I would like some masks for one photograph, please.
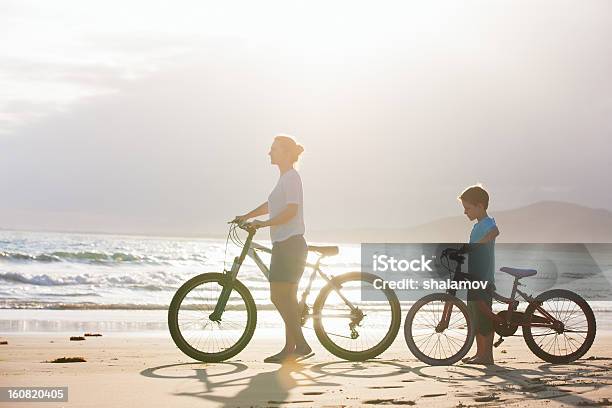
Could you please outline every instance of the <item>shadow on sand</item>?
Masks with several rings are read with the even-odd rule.
[[[547,400],[563,398],[562,403],[572,406],[601,406],[602,401],[594,401],[581,395],[596,388],[609,386],[611,367],[589,361],[582,361],[567,365],[558,366],[545,364],[532,368],[512,369],[497,365],[488,367],[467,365],[452,366],[444,371],[445,375],[439,375],[440,367],[421,366],[412,368],[397,361],[372,360],[364,362],[352,362],[340,361],[306,365],[297,363],[274,367],[269,370],[248,375],[249,367],[241,363],[187,363],[159,366],[143,370],[140,374],[150,378],[182,380],[193,379],[202,385],[202,390],[177,392],[176,396],[189,396],[216,403],[226,407],[261,405],[299,404],[304,405],[315,404],[315,397],[330,391],[330,386],[340,392],[347,384],[337,383],[344,378],[371,379],[382,388],[401,388],[397,386],[384,386],[378,379],[410,374],[424,380],[446,382],[459,388],[468,384],[482,386],[482,390],[474,394],[464,394],[473,401],[480,395],[489,395],[491,404],[510,403],[529,400]],[[289,396],[292,389],[314,387],[305,389],[298,395]],[[565,390],[564,386],[576,388],[580,391]],[[427,374],[431,369],[437,374]],[[225,388],[231,388],[220,393]]]

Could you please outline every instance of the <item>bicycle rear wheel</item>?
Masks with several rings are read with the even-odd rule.
[[[424,363],[435,366],[446,365],[451,365],[457,362],[469,352],[474,339],[474,328],[471,322],[469,311],[465,303],[456,297],[445,293],[435,293],[423,297],[413,304],[406,317],[404,328],[405,339],[408,347],[414,356]],[[443,312],[448,302],[450,314],[447,327],[442,324],[443,318]]]
[[[351,361],[361,361],[373,358],[380,354],[388,348],[396,337],[401,323],[401,312],[399,300],[392,289],[375,289],[374,281],[381,278],[368,273],[350,272],[333,278],[320,292],[313,307],[313,323],[315,332],[322,345],[331,353],[340,358]],[[367,292],[371,301],[363,301],[361,296]],[[355,307],[351,309],[345,299]]]
[[[589,349],[593,343],[596,332],[596,323],[594,313],[586,301],[574,292],[561,289],[555,289],[543,293],[537,296],[534,302],[530,303],[525,312],[525,320],[526,326],[523,327],[523,336],[527,345],[534,354],[548,363],[563,364],[571,362],[583,356]],[[549,321],[537,307],[538,305],[558,322],[556,328],[554,324],[549,327],[531,327],[532,323],[545,323]]]
[[[232,281],[232,291],[220,321],[213,321],[208,317],[214,310],[225,283],[226,275],[219,273],[205,273],[192,278],[180,287],[172,299],[168,313],[168,324],[172,338],[179,349],[190,357],[203,362],[218,362],[226,360],[238,354],[248,343],[252,338],[256,325],[256,307],[253,299],[247,288],[237,280]]]

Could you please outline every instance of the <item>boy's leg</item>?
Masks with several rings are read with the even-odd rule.
[[[475,333],[475,337],[477,348],[476,354],[470,357],[463,359],[464,362],[468,363],[475,359],[479,357],[478,350],[481,350],[480,342],[479,323],[479,315],[477,306],[476,301],[472,300],[468,300],[468,308],[472,321],[473,326],[474,324]]]
[[[485,364],[494,364],[493,351],[493,342],[494,336],[493,323],[491,319],[492,311],[492,305],[490,300],[481,300],[483,299],[477,301],[478,315],[478,325],[479,333],[477,336],[477,353],[474,362]]]
[[[494,332],[492,332],[488,334],[483,336],[483,353],[484,360],[491,363],[492,364],[494,363],[493,350]]]
[[[477,333],[475,336],[476,343],[477,347],[476,355],[473,357],[478,358],[485,357],[486,343],[487,336],[482,334],[483,333]]]
[[[489,317],[492,313],[491,306],[487,300],[477,299],[479,300],[473,299],[468,305],[473,318],[476,334],[475,338],[477,347],[477,352],[473,357],[465,359],[463,362],[475,364],[494,364],[492,349],[494,332],[493,331],[493,323]]]

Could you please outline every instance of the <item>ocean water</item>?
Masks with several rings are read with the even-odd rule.
[[[146,332],[167,336],[167,309],[176,290],[188,279],[205,272],[220,272],[230,268],[232,260],[241,249],[224,239],[161,238],[111,235],[0,231],[0,310],[0,333],[27,332],[58,332],[101,331],[105,333]],[[531,267],[539,270],[537,276],[523,279],[525,293],[536,294],[550,288],[551,282],[562,287],[569,286],[588,300],[596,314],[599,330],[610,330],[612,321],[612,243],[571,247],[496,245],[496,267],[506,266]],[[254,263],[248,257],[238,277],[250,290],[259,310],[258,328],[277,333],[282,322],[270,301],[268,281]],[[343,244],[338,255],[325,259],[322,269],[331,276],[361,269],[361,248],[359,244]],[[496,272],[496,283],[499,293],[508,295],[511,282],[508,275]],[[314,282],[308,302],[311,306],[324,281],[318,277]],[[405,316],[413,301],[402,301],[402,310]],[[307,270],[299,286],[304,287],[311,271]],[[258,243],[266,245],[266,233],[260,233],[263,240],[255,239]],[[269,255],[261,254],[263,260],[269,264]],[[503,304],[494,304],[495,310],[501,310]],[[310,261],[317,259],[310,254]]]
[[[0,331],[52,330],[60,322],[86,328],[84,320],[95,321],[112,330],[141,330],[154,327],[165,331],[165,313],[176,290],[188,279],[205,272],[220,272],[231,267],[232,260],[241,249],[225,239],[162,238],[92,234],[0,231],[0,310]],[[498,245],[496,249],[497,268],[504,266],[533,267],[542,271],[536,276],[523,279],[529,293],[536,294],[547,289],[551,281],[550,271],[556,272],[553,282],[578,282],[576,291],[587,299],[602,321],[609,322],[612,315],[612,244],[595,244],[562,251],[554,246],[535,251],[523,247]],[[270,316],[270,320],[279,322],[269,298],[269,284],[254,262],[247,258],[238,277],[250,290],[259,310]],[[322,268],[329,275],[361,270],[360,244],[340,244],[340,255],[326,258]],[[501,293],[507,295],[508,277],[498,271],[496,281]],[[314,282],[308,302],[311,306],[316,295],[325,282],[318,277]],[[269,245],[265,232],[255,237],[258,243]],[[402,311],[406,312],[412,302],[402,302]],[[580,279],[585,270],[589,273],[588,279]],[[262,259],[269,263],[269,256],[262,254]],[[308,280],[304,278],[300,284],[303,288]],[[317,259],[313,253],[308,260]],[[75,311],[89,311],[75,315]],[[549,266],[554,259],[554,269]],[[122,313],[108,314],[113,311]]]
[[[167,310],[173,295],[184,282],[201,273],[218,272],[231,268],[232,260],[240,252],[240,248],[224,239],[194,239],[58,233],[0,231],[0,309],[104,309]],[[258,307],[265,310],[273,309],[269,296],[269,282],[251,259],[247,258],[241,269],[238,277],[250,290]],[[324,271],[330,275],[359,270],[360,256],[359,245],[342,245],[340,255],[326,259]],[[317,291],[325,282],[321,279],[315,279],[312,294],[316,295]],[[263,245],[269,246],[266,233],[261,232],[262,240],[254,240]],[[269,254],[260,254],[263,260],[269,264]]]

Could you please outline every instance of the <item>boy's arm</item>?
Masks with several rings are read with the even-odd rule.
[[[489,242],[496,238],[499,234],[499,230],[496,225],[494,227],[490,229],[484,237],[476,243],[480,243],[480,244]]]

